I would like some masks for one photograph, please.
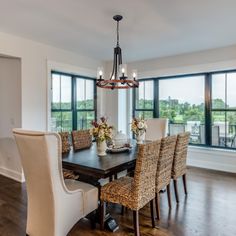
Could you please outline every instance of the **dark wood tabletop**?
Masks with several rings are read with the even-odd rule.
[[[110,177],[124,170],[131,169],[135,167],[136,155],[136,145],[134,144],[131,150],[126,152],[116,153],[109,153],[105,156],[99,157],[96,151],[96,143],[93,143],[91,148],[75,152],[72,150],[67,154],[63,154],[62,159],[62,163],[64,168],[71,170],[73,170],[82,175],[97,179]]]

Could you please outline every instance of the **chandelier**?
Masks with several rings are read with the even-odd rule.
[[[137,73],[134,69],[131,76],[132,78],[133,79],[129,79],[127,75],[127,68],[126,64],[122,64],[122,51],[119,44],[119,22],[124,18],[120,15],[116,15],[112,18],[117,22],[117,41],[116,46],[114,49],[113,69],[109,78],[110,79],[104,79],[104,73],[102,68],[98,68],[98,70],[96,84],[99,87],[109,89],[121,89],[136,88],[140,85],[137,79]]]

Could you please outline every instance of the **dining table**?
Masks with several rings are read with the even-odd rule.
[[[96,143],[94,141],[91,147],[87,149],[83,149],[78,151],[74,151],[72,150],[68,153],[62,154],[62,164],[63,168],[76,172],[79,176],[79,180],[93,185],[97,187],[99,192],[99,198],[100,196],[100,191],[102,184],[102,179],[106,179],[110,181],[117,178],[117,174],[125,170],[130,171],[134,170],[136,161],[137,146],[135,142],[132,142],[132,148],[124,152],[107,152],[107,155],[103,156],[98,156],[97,153]],[[98,213],[99,216],[99,210]]]
[[[132,148],[124,152],[107,152],[107,155],[103,156],[97,156],[96,144],[94,141],[90,148],[77,151],[72,150],[68,153],[62,154],[62,164],[63,168],[74,171],[79,174],[79,178],[80,180],[91,184],[95,186],[100,186],[100,179],[105,179],[107,178],[112,179],[112,177],[117,175],[120,172],[127,170],[134,169],[135,165],[137,148],[135,142],[132,143]]]

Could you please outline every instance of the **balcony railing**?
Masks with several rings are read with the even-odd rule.
[[[193,121],[189,122],[185,123],[187,124],[181,123],[169,123],[168,132],[170,135],[174,135],[183,132],[187,131],[190,132],[190,143],[195,144],[204,144],[206,143],[205,134],[205,125],[200,123],[199,121],[194,122]],[[227,147],[236,148],[236,124],[234,125],[219,125],[215,124],[213,125],[212,126],[212,146],[216,146]]]

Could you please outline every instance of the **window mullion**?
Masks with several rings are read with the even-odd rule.
[[[94,99],[93,97],[94,101],[94,105],[93,109],[95,113],[95,117],[94,117],[97,122],[97,91],[96,80],[94,80]]]
[[[159,100],[159,81],[158,79],[154,79],[154,109],[153,114],[154,118],[156,118],[160,117],[160,113]]]
[[[72,126],[73,130],[77,130],[77,92],[76,81],[76,77],[72,76]]]
[[[207,73],[205,76],[205,133],[206,145],[209,146],[211,145],[212,141],[212,116],[211,112],[212,94],[212,77],[210,73]]]

